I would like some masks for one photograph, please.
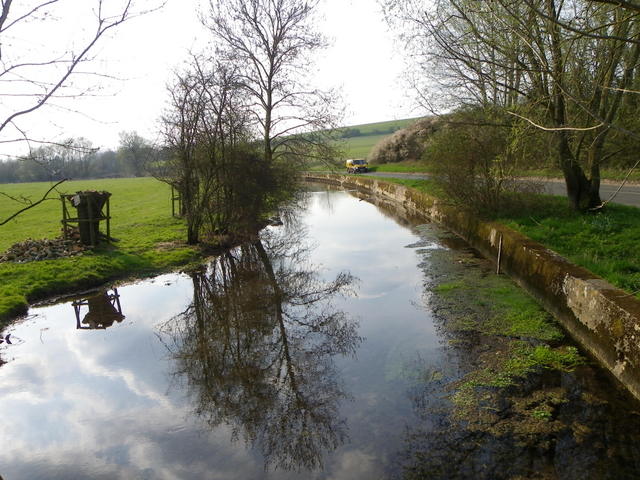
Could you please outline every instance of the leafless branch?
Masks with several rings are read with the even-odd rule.
[[[53,191],[61,184],[67,181],[69,179],[64,179],[59,181],[55,184],[37,201],[29,204],[25,207],[21,209],[14,213],[4,220],[0,222],[0,227],[6,224],[21,214],[28,210],[37,206],[45,201],[51,199],[47,196]],[[0,191],[0,195],[11,199],[15,201],[16,199]],[[22,202],[24,204],[26,200]]]
[[[628,1],[622,0],[589,0],[593,3],[598,3],[611,5],[624,8],[633,11],[640,12],[640,4]]]
[[[550,132],[561,131],[589,131],[596,130],[604,126],[604,122],[594,126],[590,127],[546,127],[542,125],[536,123],[531,119],[510,111],[507,111],[507,113],[527,122],[533,126],[541,130]]]
[[[0,16],[0,34],[4,33],[8,29],[14,25],[30,17],[38,11],[42,9],[51,4],[57,3],[60,0],[50,0],[36,6],[31,10],[12,21],[9,25],[5,26],[4,25],[5,22],[9,13],[12,0],[9,0],[3,4],[3,8],[2,13]]]

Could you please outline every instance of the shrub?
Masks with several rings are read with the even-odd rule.
[[[397,131],[374,146],[368,156],[369,163],[373,165],[377,164],[392,163],[408,160],[418,161],[421,158],[425,149],[425,140],[437,129],[438,119],[432,117],[419,120],[407,127]]]
[[[441,121],[441,125],[427,140],[423,159],[428,163],[436,181],[450,200],[457,205],[477,213],[495,213],[513,205],[516,198],[511,193],[515,191],[535,191],[537,186],[514,178],[517,160],[516,147],[512,137],[514,130],[505,118],[496,113],[479,109],[463,109],[448,115]]]

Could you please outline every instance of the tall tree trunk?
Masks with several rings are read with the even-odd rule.
[[[187,235],[187,244],[191,245],[195,245],[199,243],[199,227],[192,222],[190,221],[188,222]]]
[[[584,211],[597,207],[602,204],[599,193],[600,185],[600,173],[599,166],[597,162],[592,165],[590,172],[591,178],[587,178],[581,165],[578,163],[570,149],[568,138],[566,131],[557,131],[556,135],[558,143],[558,153],[559,165],[562,170],[567,190],[567,197],[572,208],[577,211]]]
[[[187,243],[191,245],[199,243],[199,235],[203,212],[201,211],[199,203],[199,196],[198,192],[199,186],[197,179],[194,178],[195,172],[190,171],[185,181],[185,186],[183,198],[183,202],[185,206],[187,225]]]
[[[549,21],[549,29],[551,53],[552,87],[552,112],[554,124],[559,129],[555,131],[557,143],[558,162],[565,180],[569,202],[572,208],[578,212],[588,208],[591,186],[582,168],[571,151],[568,131],[563,129],[566,125],[567,114],[566,109],[564,81],[566,73],[565,69],[563,48],[558,25],[555,21]],[[559,16],[555,0],[546,0],[547,15],[554,20],[559,21]]]

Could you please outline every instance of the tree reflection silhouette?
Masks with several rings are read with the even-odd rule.
[[[334,306],[332,301],[336,296],[351,293],[354,279],[349,273],[340,273],[332,282],[323,282],[308,260],[309,250],[305,245],[304,230],[284,227],[278,235],[272,231],[253,243],[245,244],[219,256],[204,271],[192,274],[194,289],[193,302],[186,310],[161,328],[165,342],[176,362],[176,375],[185,379],[196,404],[195,410],[212,428],[224,424],[232,428],[234,439],[242,438],[249,444],[261,450],[266,468],[309,469],[321,468],[324,453],[335,449],[345,441],[347,426],[339,416],[340,401],[346,397],[334,364],[335,355],[353,355],[361,341],[357,331],[358,324]]]

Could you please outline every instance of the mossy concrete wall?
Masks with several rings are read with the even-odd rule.
[[[499,249],[501,271],[507,273],[536,298],[550,312],[554,315],[574,339],[631,392],[636,398],[640,399],[640,300],[614,287],[596,275],[569,262],[559,255],[526,237],[502,225],[480,221],[473,216],[439,203],[437,199],[418,191],[371,177],[322,174],[306,174],[306,180],[329,183],[383,197],[402,204],[407,211],[421,213],[460,236],[487,258],[497,262]]]

